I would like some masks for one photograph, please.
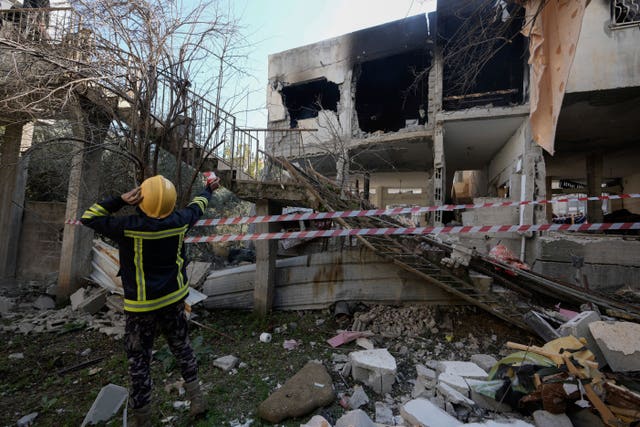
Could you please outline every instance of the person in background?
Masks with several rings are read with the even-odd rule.
[[[174,211],[177,195],[173,184],[161,174],[147,179],[138,187],[117,197],[111,197],[93,205],[83,213],[81,223],[117,242],[119,248],[120,272],[124,290],[125,330],[125,348],[128,359],[131,384],[131,405],[136,426],[151,426],[151,388],[150,365],[154,340],[157,332],[162,333],[178,362],[185,382],[184,387],[188,398],[191,402],[190,412],[192,417],[199,417],[207,411],[197,376],[197,360],[188,338],[188,325],[183,302],[189,292],[186,270],[184,240],[186,232],[204,213],[212,194],[219,186],[219,178],[214,176],[208,179],[204,191],[193,199],[187,207]],[[137,206],[137,215],[119,216],[111,215],[127,205]]]

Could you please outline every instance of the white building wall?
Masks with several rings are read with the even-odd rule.
[[[581,32],[574,61],[567,86],[567,93],[640,86],[640,26],[621,28],[615,29],[611,28],[610,1],[598,0],[592,0],[586,8]]]

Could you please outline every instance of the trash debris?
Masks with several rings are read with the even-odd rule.
[[[266,343],[271,342],[271,334],[267,332],[264,332],[260,334],[260,342],[262,342]]]
[[[283,343],[283,348],[290,351],[295,349],[299,347],[300,343],[300,342],[293,339],[289,340],[285,340]]]
[[[523,270],[530,270],[529,266],[521,260],[516,257],[507,247],[501,244],[498,244],[489,251],[489,256],[499,261],[512,266],[513,267]],[[513,275],[514,273],[508,270],[504,271],[508,274]]]
[[[117,414],[123,406],[123,425],[126,425],[127,417],[127,411],[128,391],[126,388],[113,384],[108,384],[101,389],[91,407],[87,413],[82,423],[81,427],[89,425],[94,425],[109,420]]]
[[[362,337],[368,337],[373,335],[373,333],[366,331],[344,331],[326,341],[328,344],[335,348],[346,343],[350,342]]]

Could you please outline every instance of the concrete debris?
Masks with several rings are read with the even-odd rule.
[[[362,382],[379,394],[389,393],[395,381],[395,376],[397,368],[395,358],[389,353],[387,349],[376,349],[372,350],[366,350],[349,353],[352,368],[352,375],[354,380]]]
[[[587,342],[587,346],[593,353],[600,367],[604,367],[607,363],[604,356],[589,329],[589,325],[594,322],[601,320],[600,315],[594,311],[583,311],[559,327],[558,332],[560,336],[569,336],[571,335],[577,338],[585,338]]]
[[[301,424],[300,423],[300,427],[331,427],[330,423],[323,417],[319,415],[314,415],[307,423]]]
[[[3,296],[0,296],[0,316],[4,317],[10,313],[13,309],[14,308],[14,304],[13,300]]]
[[[17,422],[17,426],[20,427],[28,427],[34,424],[35,423],[35,419],[38,417],[39,413],[38,412],[34,412],[20,418]]]
[[[433,369],[428,368],[424,365],[418,364],[416,367],[417,381],[423,384],[427,388],[432,389],[430,388],[435,388],[436,384],[437,374]]]
[[[438,376],[438,383],[442,383],[447,385],[460,393],[465,396],[469,396],[469,390],[470,386],[481,381],[473,379],[461,377],[461,376],[448,372],[444,372]]]
[[[71,306],[73,310],[77,310],[82,302],[85,300],[85,296],[86,290],[85,288],[79,288],[79,289],[72,294],[71,294],[70,298]]]
[[[14,360],[24,359],[24,354],[22,353],[10,353],[8,357],[9,359]]]
[[[442,361],[437,364],[437,372],[439,375],[443,373],[448,373],[460,376],[466,378],[470,378],[482,380],[486,379],[488,373],[485,371],[476,364],[471,362],[453,361]]]
[[[355,385],[352,395],[348,398],[348,404],[349,408],[353,409],[357,409],[366,404],[370,401],[368,397],[362,386]]]
[[[361,337],[356,339],[356,345],[367,350],[371,350],[375,348],[375,346],[373,342],[369,339],[367,338]]]
[[[597,321],[589,324],[589,329],[611,369],[616,372],[640,371],[640,324],[629,322],[611,322]]]
[[[566,414],[553,414],[547,411],[543,410],[538,410],[533,413],[534,422],[536,427],[573,427],[572,422]]]
[[[358,409],[356,410],[350,411],[345,414],[336,421],[335,427],[377,427],[374,423],[370,418],[364,411]]]
[[[455,405],[463,405],[471,408],[475,406],[474,401],[468,398],[464,395],[447,384],[443,382],[439,382],[436,388],[439,395],[443,397],[446,401],[451,403]]]
[[[95,314],[106,304],[107,300],[106,291],[102,289],[92,288],[80,288],[70,296],[72,310],[79,310],[91,314]]]
[[[390,425],[395,425],[395,422],[392,409],[384,402],[375,402],[375,422],[379,424]]]
[[[123,425],[126,425],[126,403],[128,399],[128,389],[114,384],[108,384],[101,389],[87,414],[86,415],[81,426],[92,425],[107,421],[116,415],[124,405],[125,409],[123,412]]]
[[[192,287],[199,288],[202,284],[206,278],[211,268],[211,263],[194,261],[189,263],[186,268],[187,274],[188,279],[189,277],[189,283]]]
[[[479,291],[483,293],[487,293],[491,291],[491,287],[493,282],[493,278],[489,276],[480,273],[473,270],[469,272],[469,276],[475,288]]]
[[[386,338],[411,337],[423,336],[427,333],[432,334],[437,334],[439,330],[435,318],[435,308],[428,306],[420,306],[420,305],[401,307],[393,307],[376,305],[366,312],[355,312],[352,331],[363,331],[368,330],[376,334]],[[453,306],[450,310],[457,310]]]
[[[332,380],[323,364],[312,360],[258,406],[258,416],[272,423],[277,423],[287,418],[294,417],[301,417],[320,407],[324,406],[332,402],[335,398]]]
[[[400,413],[406,422],[410,425],[414,425],[427,427],[455,427],[463,425],[460,421],[448,414],[429,400],[420,398],[409,401],[401,407]]]
[[[497,359],[491,355],[485,354],[476,354],[471,356],[470,361],[478,366],[485,371],[488,372],[497,364]]]
[[[33,302],[33,306],[39,310],[51,310],[55,308],[55,302],[51,297],[44,295],[39,297]]]
[[[219,368],[225,372],[227,372],[235,368],[239,361],[239,359],[232,355],[228,355],[215,359],[213,362],[213,366]]]

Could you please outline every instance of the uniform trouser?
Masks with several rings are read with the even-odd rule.
[[[131,402],[134,409],[140,408],[150,403],[152,384],[150,374],[150,367],[153,345],[157,329],[164,335],[171,351],[178,361],[185,382],[197,381],[197,361],[188,337],[188,325],[184,309],[184,303],[180,302],[155,311],[142,313],[126,312],[126,320],[124,342],[129,364],[129,372],[131,380]]]

